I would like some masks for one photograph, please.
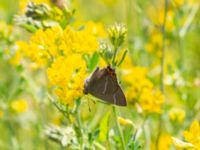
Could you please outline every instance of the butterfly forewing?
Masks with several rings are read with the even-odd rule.
[[[118,84],[116,76],[111,76],[108,71],[108,68],[109,67],[101,69],[97,68],[93,73],[89,79],[87,83],[85,83],[85,87],[84,91],[87,91],[84,93],[89,93],[98,98],[110,103],[122,106],[126,106],[126,100],[123,92]]]

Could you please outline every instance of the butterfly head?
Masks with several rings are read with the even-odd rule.
[[[90,79],[88,78],[87,78],[84,83],[84,91],[83,89],[84,94],[88,94],[89,92],[89,85],[90,81],[89,83]]]

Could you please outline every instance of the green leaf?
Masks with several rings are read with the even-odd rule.
[[[89,66],[88,70],[89,68],[89,72],[93,71],[94,69],[97,65],[99,61],[99,54],[95,52],[90,59],[89,64],[88,68]]]
[[[93,142],[94,141],[98,138],[100,130],[99,129],[98,127],[94,132],[92,132],[88,133],[88,140],[91,145]]]
[[[84,54],[83,57],[87,64],[88,66],[89,62],[89,55],[88,54]]]
[[[65,29],[68,23],[68,19],[64,18],[60,21],[60,24],[63,29]]]
[[[24,24],[21,26],[26,29],[28,31],[33,33],[37,31],[37,29],[34,25]]]
[[[125,58],[128,51],[126,49],[123,54],[121,59],[117,65],[118,66],[120,66],[123,62]]]
[[[25,68],[21,65],[17,65],[16,68],[16,69],[18,72],[22,72],[24,69]]]
[[[100,126],[99,140],[101,141],[105,141],[107,139],[108,135],[109,126],[108,121],[109,123],[110,112],[107,112],[107,113],[103,119],[102,120]]]

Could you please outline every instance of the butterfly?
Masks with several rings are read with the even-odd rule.
[[[87,78],[84,84],[84,94],[90,94],[109,103],[121,106],[125,106],[127,105],[125,96],[119,84],[118,83],[116,75],[115,70],[113,69],[109,66],[106,67],[101,69],[98,66],[95,70],[91,75],[89,78]]]

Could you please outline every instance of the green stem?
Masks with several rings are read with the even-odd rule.
[[[15,137],[15,133],[9,121],[10,120],[6,120],[5,122],[7,129],[8,127],[8,133],[9,131],[8,135],[9,133],[9,138],[10,146],[13,147],[15,146],[13,146],[12,137]]]
[[[188,17],[182,29],[180,30],[179,35],[182,39],[186,34],[189,29],[190,25],[191,25],[193,20],[194,20],[195,15],[198,13],[199,5],[197,4],[193,6],[191,12]]]
[[[183,39],[180,37],[178,37],[178,42],[180,57],[179,68],[182,72],[184,69],[184,52],[183,41],[182,43]]]
[[[58,107],[58,105],[53,98],[54,97],[51,97],[48,93],[47,96],[48,98],[54,106],[61,112],[69,123],[70,123],[69,115],[68,112],[61,109],[59,105]]]
[[[114,117],[117,127],[118,133],[120,137],[120,140],[122,147],[123,150],[126,150],[124,139],[120,126],[118,122],[117,117],[116,107],[114,105],[113,107],[113,111]]]
[[[132,24],[132,15],[134,12],[133,11],[132,4],[132,0],[127,0],[125,1],[126,3],[126,15],[127,19],[126,17],[127,27],[129,32],[127,32],[127,37],[128,41],[127,39],[127,45],[128,49],[131,49],[129,42],[130,41],[133,29]]]
[[[160,89],[163,94],[164,94],[164,74],[165,58],[165,44],[166,32],[165,30],[166,22],[168,7],[168,0],[165,0],[164,7],[164,20],[162,28],[162,50],[161,65],[160,81]],[[158,127],[158,134],[156,140],[156,150],[158,150],[159,149],[158,144],[159,144],[159,140],[162,130],[162,115],[160,114],[159,122]]]
[[[80,130],[80,137],[77,138],[81,140],[79,141],[80,143],[80,149],[82,150],[83,148],[83,141],[84,135],[83,137],[83,132],[82,127],[83,129],[80,116],[80,106],[81,104],[80,99],[78,99],[76,105],[75,115],[77,122],[78,129]]]
[[[94,142],[94,145],[100,150],[106,150],[106,148],[104,146],[97,142]]]
[[[167,12],[168,6],[168,0],[165,0],[164,13],[164,20],[162,28],[162,52],[161,63],[161,67],[160,82],[160,88],[163,93],[164,93],[164,73],[165,59],[165,43],[166,33],[165,29],[166,23]]]
[[[148,116],[146,116],[144,120],[143,127],[142,125],[143,129],[143,133],[145,138],[145,144],[147,150],[150,146],[150,131],[148,127]]]
[[[116,57],[118,48],[115,46],[114,47],[114,52],[112,62],[112,66],[115,67],[116,65],[116,59],[115,61]]]
[[[180,62],[179,67],[181,71],[184,71],[184,45],[183,41],[186,34],[189,29],[190,25],[191,27],[192,22],[194,19],[196,14],[197,14],[199,7],[198,3],[197,5],[195,5],[193,6],[191,11],[183,27],[181,28],[179,33],[178,34],[178,41],[180,56]]]

